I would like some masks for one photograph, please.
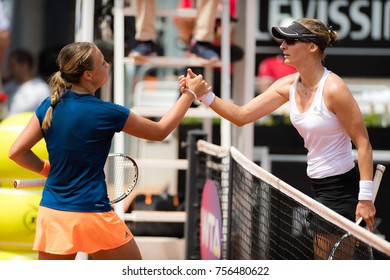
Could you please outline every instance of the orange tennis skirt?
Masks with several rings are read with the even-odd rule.
[[[78,212],[62,211],[40,206],[39,208],[36,227],[36,234],[33,247],[34,250],[42,251],[53,254],[73,254],[79,252],[83,252],[89,254],[102,250],[107,250],[116,248],[129,242],[134,236],[121,218],[113,211],[105,212]]]

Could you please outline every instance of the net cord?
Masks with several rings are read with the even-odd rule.
[[[206,153],[210,155],[215,156],[220,158],[227,157],[230,155],[229,149],[210,143],[204,140],[199,140],[197,141],[197,145],[198,151],[200,151]]]
[[[283,193],[311,210],[322,217],[332,222],[344,230],[351,233],[352,235],[378,250],[390,256],[390,243],[380,237],[356,224],[321,204],[305,194],[299,191],[277,177],[262,168],[247,158],[234,147],[230,147],[230,153],[233,159],[250,173],[255,176],[261,179]],[[216,150],[216,147],[212,147],[211,150]],[[201,146],[207,146],[204,142]]]

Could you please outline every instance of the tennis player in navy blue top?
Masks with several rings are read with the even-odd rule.
[[[201,77],[193,80],[187,92],[181,96],[168,112],[157,122],[137,115],[126,107],[101,100],[95,96],[95,92],[106,83],[109,71],[109,66],[100,50],[93,43],[77,42],[65,46],[60,52],[57,59],[59,71],[53,74],[49,81],[51,96],[42,102],[26,127],[9,150],[9,157],[20,165],[47,177],[47,181],[43,191],[38,213],[36,233],[33,249],[39,251],[39,259],[55,259],[59,260],[74,259],[78,251],[90,254],[93,259],[141,259],[141,255],[132,234],[124,222],[116,214],[110,206],[105,183],[104,165],[109,152],[114,134],[122,131],[133,136],[149,140],[160,141],[164,139],[177,127],[194,100],[211,90]],[[41,138],[45,139],[50,161],[40,159],[31,149]]]

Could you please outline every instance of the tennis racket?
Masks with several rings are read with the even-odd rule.
[[[134,159],[124,154],[120,153],[110,153],[106,161],[104,169],[106,177],[107,192],[111,204],[117,203],[122,200],[126,197],[132,192],[136,185],[138,178],[138,168],[137,164]],[[14,187],[17,189],[37,187],[42,187],[46,184],[46,179],[37,179],[33,180],[14,180]]]
[[[380,164],[376,165],[376,169],[373,182],[373,200],[375,203],[376,196],[379,189],[380,183],[382,179],[386,167]],[[328,260],[333,260],[335,254],[338,248],[343,241],[344,240],[351,235],[350,232],[346,232],[334,245],[328,258]],[[362,222],[363,218],[361,216],[356,222],[355,224],[358,225]]]

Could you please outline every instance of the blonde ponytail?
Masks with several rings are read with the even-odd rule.
[[[51,102],[50,106],[47,110],[42,124],[42,128],[43,130],[47,130],[51,125],[53,117],[53,113],[54,109],[59,102],[62,95],[66,90],[68,86],[62,77],[60,71],[58,71],[50,77],[49,81],[49,85],[51,89]]]

